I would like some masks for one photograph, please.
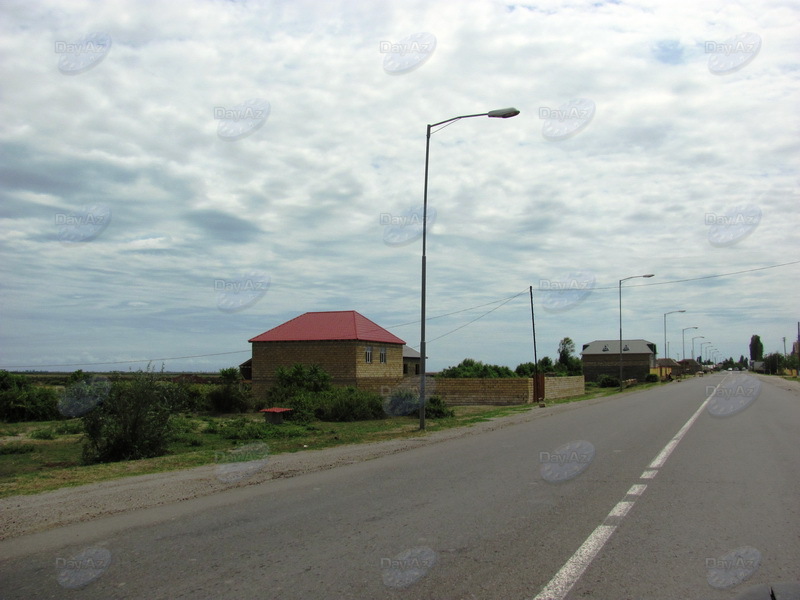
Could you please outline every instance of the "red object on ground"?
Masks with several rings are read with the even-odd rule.
[[[265,408],[258,411],[264,413],[266,420],[271,423],[275,424],[279,424],[283,423],[283,417],[284,413],[290,412],[294,409],[288,408],[273,407],[269,408]]]

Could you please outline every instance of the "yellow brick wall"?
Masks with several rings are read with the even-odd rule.
[[[545,377],[545,400],[551,400],[581,395],[584,394],[585,388],[584,376],[571,376],[569,377]]]
[[[306,365],[318,364],[330,375],[332,384],[340,386],[352,385],[365,389],[375,387],[377,392],[381,385],[402,379],[402,344],[384,344],[387,350],[387,363],[380,363],[380,344],[360,341],[316,341],[312,342],[252,342],[252,388],[254,397],[257,403],[266,398],[267,391],[275,382],[275,373],[278,367],[289,367],[298,363]],[[365,350],[367,345],[372,345],[373,349],[372,363],[365,363]]]

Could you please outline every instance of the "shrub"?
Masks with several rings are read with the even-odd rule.
[[[0,371],[0,419],[7,422],[38,421],[56,420],[60,417],[57,406],[58,400],[56,392],[51,388],[35,386],[23,375],[12,374],[6,371]]]
[[[365,420],[380,419],[384,418],[383,405],[381,397],[375,393],[359,390],[351,386],[343,388],[334,388],[317,395],[318,404],[315,410],[315,416],[322,421],[347,422]]]
[[[426,418],[440,418],[455,417],[455,411],[447,406],[439,396],[434,395],[427,399],[425,406],[425,414]]]
[[[409,390],[398,390],[389,397],[385,404],[385,411],[389,414],[395,416],[417,416],[419,413],[419,395]],[[425,414],[426,418],[443,418],[455,416],[455,411],[446,405],[439,395],[433,395],[427,398],[425,405]]]
[[[598,386],[602,388],[619,387],[620,383],[618,378],[613,376],[603,374],[598,377],[597,382]]]
[[[208,401],[212,410],[218,413],[222,413],[245,412],[251,408],[252,404],[252,400],[249,388],[245,388],[242,383],[241,373],[235,368],[220,369],[220,379],[223,383],[217,386],[208,393]]]
[[[81,420],[77,419],[68,420],[62,421],[54,425],[53,429],[57,433],[63,435],[80,434],[83,430],[83,424]]]
[[[303,392],[322,392],[331,389],[331,376],[318,365],[306,366],[302,364],[295,364],[291,368],[279,367],[275,373],[276,382],[268,392],[268,400],[271,406],[289,407],[288,402],[297,394]]]
[[[645,377],[645,382],[648,383],[652,383],[660,381],[658,375],[651,373]]]
[[[106,378],[94,378],[87,376],[75,377],[76,373],[83,373],[77,371],[70,376],[70,380],[58,402],[58,407],[60,414],[68,418],[80,417],[88,413],[107,398],[112,384]]]
[[[159,385],[155,373],[149,370],[135,374],[131,381],[117,381],[113,383],[107,399],[83,417],[84,431],[83,459],[86,464],[148,458],[166,454],[171,435],[171,406],[170,389],[168,385]]]
[[[51,428],[42,428],[31,431],[28,436],[33,439],[44,440],[51,440],[55,439],[56,435],[55,431]]]
[[[7,444],[0,444],[0,455],[21,454],[34,452],[35,448],[33,444],[25,444],[14,442]]]
[[[483,362],[468,358],[463,360],[460,364],[454,367],[449,367],[441,371],[439,377],[456,378],[495,378],[518,377],[519,375],[506,366],[484,364]]]
[[[413,414],[418,414],[419,410],[419,394],[409,389],[399,389],[392,392],[392,393],[385,402],[384,410],[388,414],[394,416],[407,416]]]
[[[268,434],[266,423],[261,423],[245,417],[239,417],[234,419],[227,419],[220,424],[219,431],[220,435],[226,439],[243,441],[252,440],[265,439]]]

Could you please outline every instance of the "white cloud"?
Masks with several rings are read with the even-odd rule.
[[[217,369],[247,358],[247,339],[307,310],[357,310],[387,327],[419,319],[420,241],[404,246],[385,245],[380,213],[398,214],[422,202],[426,123],[507,106],[522,110],[515,119],[469,119],[446,127],[431,137],[429,203],[438,213],[428,238],[428,314],[432,316],[500,300],[571,271],[592,271],[598,287],[579,307],[558,314],[536,309],[540,354],[554,355],[558,340],[568,335],[579,345],[618,332],[617,283],[623,277],[654,271],[653,284],[790,262],[797,255],[798,187],[796,112],[798,94],[796,7],[789,3],[610,3],[545,1],[530,7],[493,2],[211,2],[143,3],[120,1],[112,3],[21,3],[10,7],[0,33],[4,76],[2,144],[4,152],[0,206],[4,317],[1,365],[39,365],[242,351],[242,355],[170,361],[167,369]],[[688,313],[670,316],[671,355],[683,327],[692,324],[726,356],[745,354],[751,334],[760,334],[769,352],[795,333],[798,265],[687,283],[639,286],[644,279],[625,282],[624,334],[662,343],[662,314],[682,307]],[[531,358],[529,296],[525,293],[482,319],[429,344],[430,368],[442,368],[469,356],[512,366]],[[753,62],[725,77],[710,73],[704,44],[747,31],[758,32],[764,44]],[[58,241],[55,214],[102,202],[111,208],[112,222],[95,240],[66,247]],[[705,215],[752,202],[761,208],[761,221],[752,234],[728,248],[709,244]],[[92,31],[107,32],[114,42],[104,61],[76,76],[59,73],[55,42],[79,39]],[[438,45],[427,63],[406,75],[385,73],[380,41],[396,41],[420,31],[435,34]],[[233,107],[254,97],[270,102],[270,116],[259,130],[233,143],[218,138],[214,107]],[[586,128],[567,140],[545,140],[539,111],[578,98],[592,99],[597,112]],[[263,298],[237,313],[218,310],[214,282],[254,271],[268,273],[272,283]],[[430,321],[428,340],[452,331],[493,307],[489,306]],[[412,345],[419,344],[419,323],[394,330]]]

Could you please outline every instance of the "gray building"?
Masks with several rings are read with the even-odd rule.
[[[594,382],[603,374],[619,378],[620,368],[620,341],[616,340],[596,340],[584,345],[581,354],[584,378],[588,382]],[[655,366],[655,359],[656,347],[654,343],[642,339],[622,340],[622,366],[623,380],[632,379],[643,381]]]

